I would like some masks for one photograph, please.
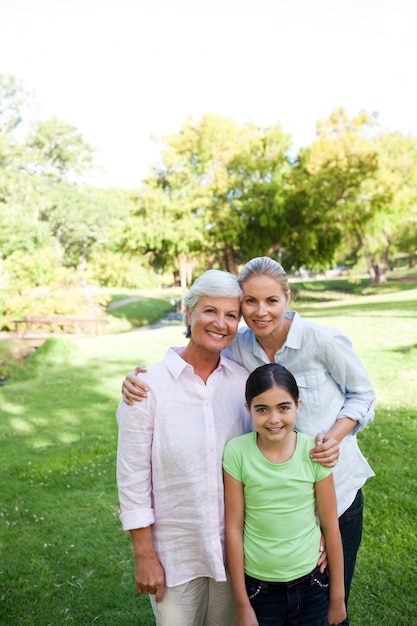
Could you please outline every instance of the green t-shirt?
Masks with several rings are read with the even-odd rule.
[[[328,476],[332,470],[310,460],[309,452],[315,445],[314,438],[298,432],[295,453],[287,462],[280,464],[273,464],[264,457],[257,446],[256,431],[231,439],[224,448],[223,466],[227,473],[244,485],[245,510],[244,515],[244,567],[247,574],[261,580],[287,582],[307,574],[315,568],[319,557],[320,530],[315,513],[315,493],[314,484]]]

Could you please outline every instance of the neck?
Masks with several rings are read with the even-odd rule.
[[[220,353],[207,351],[199,346],[197,346],[191,341],[180,355],[183,359],[193,367],[194,373],[202,379],[206,383],[209,376],[217,367],[220,359]]]
[[[295,431],[290,431],[287,436],[283,440],[276,442],[269,442],[263,441],[258,432],[257,437],[257,446],[264,457],[271,463],[278,464],[288,461],[293,455],[295,451],[297,438]]]
[[[255,337],[264,350],[270,359],[271,362],[274,362],[274,357],[276,352],[282,347],[286,340],[291,324],[291,320],[287,319],[284,319],[282,325],[275,332],[270,335],[266,337]]]

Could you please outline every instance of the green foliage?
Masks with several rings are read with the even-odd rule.
[[[3,264],[3,269],[6,277],[7,285],[12,292],[20,291],[28,287],[32,287],[45,286],[59,280],[62,273],[61,268],[61,263],[62,257],[60,249],[56,247],[54,248],[45,248],[34,253],[29,256],[21,250],[17,250],[10,254]]]
[[[32,157],[28,165],[30,170],[36,175],[50,182],[60,182],[64,180],[68,180],[89,170],[93,160],[94,149],[85,142],[82,136],[76,128],[57,118],[38,121],[26,138],[26,143]]]
[[[53,235],[45,223],[40,222],[35,219],[32,211],[27,207],[23,208],[12,203],[1,205],[0,218],[0,259],[5,259],[15,252],[23,253],[29,256],[43,248],[52,247],[56,247],[57,243]]]
[[[376,138],[376,147],[378,151],[379,167],[377,185],[387,190],[386,194],[390,201],[384,203],[383,210],[376,213],[365,231],[357,234],[357,239],[360,243],[359,255],[367,259],[371,275],[374,282],[385,282],[387,272],[392,262],[394,254],[398,252],[409,253],[411,259],[415,256],[417,248],[417,137],[405,137],[398,133],[386,133]]]
[[[158,287],[158,278],[151,268],[142,266],[143,259],[138,259],[125,254],[109,251],[102,249],[98,249],[94,254],[89,264],[89,273],[97,284],[106,287],[122,287],[138,289],[154,289]]]
[[[84,277],[57,266],[55,270],[53,281],[46,284],[37,285],[21,283],[16,284],[11,281],[0,290],[0,327],[4,330],[13,330],[13,320],[23,319],[27,315],[65,315],[83,317],[97,317],[101,315],[103,307],[109,298],[106,290],[84,286]]]
[[[239,128],[232,120],[213,115],[204,115],[201,121],[187,120],[179,134],[164,138],[161,163],[147,183],[139,213],[145,224],[150,220],[158,222],[150,232],[157,233],[162,229],[164,234],[154,241],[148,240],[148,246],[157,259],[163,253],[162,262],[166,264],[183,255],[189,259],[199,254],[232,271],[236,271],[236,256],[241,260],[276,243],[277,220],[280,208],[279,199],[283,174],[288,167],[286,152],[289,147],[289,137],[283,134],[280,126],[264,129],[250,123]],[[160,198],[159,207],[153,201]],[[149,232],[146,226],[141,232]]]
[[[74,184],[62,183],[52,185],[42,185],[39,189],[37,198],[38,206],[38,218],[40,222],[46,224],[63,251],[63,264],[68,267],[85,269],[96,250],[103,249],[104,243],[109,248],[113,235],[112,231],[119,226],[128,215],[132,205],[126,194],[116,191],[97,190],[89,188],[81,188]]]
[[[345,110],[341,108],[333,112],[329,119],[319,121],[317,127],[317,138],[306,148],[300,150],[297,161],[290,175],[290,190],[287,201],[286,210],[291,221],[291,228],[286,251],[291,263],[313,266],[319,269],[326,269],[333,263],[337,252],[348,236],[362,231],[375,212],[381,208],[385,192],[376,187],[371,189],[378,167],[377,151],[369,137],[374,121],[369,115],[361,114],[351,119],[347,118]]]
[[[178,273],[181,287],[185,288],[198,270],[216,266],[237,273],[240,264],[257,255],[272,255],[294,269],[302,266],[319,270],[347,262],[368,272],[374,284],[383,282],[397,255],[406,254],[414,264],[417,242],[417,138],[379,130],[375,116],[363,112],[350,118],[342,107],[317,124],[317,138],[291,157],[291,136],[284,134],[279,124],[264,128],[249,122],[238,126],[232,119],[213,114],[204,114],[200,120],[187,119],[178,133],[161,138],[159,163],[138,191],[102,190],[85,187],[83,179],[93,165],[94,151],[76,128],[61,120],[40,118],[25,87],[13,77],[0,76],[0,260],[11,259],[6,276],[0,276],[0,288],[11,276],[16,285],[9,298],[22,293],[26,285],[56,287],[56,268],[50,266],[51,257],[40,258],[45,250],[55,249],[57,266],[83,271],[85,283],[92,279],[103,286],[150,287],[157,283],[152,272]],[[16,260],[16,271],[9,268]]]

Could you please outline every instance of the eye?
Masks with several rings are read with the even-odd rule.
[[[262,414],[268,411],[267,410],[265,407],[258,407],[256,410],[257,413]]]
[[[228,317],[229,317],[234,320],[237,320],[238,318],[238,316],[236,314],[230,313],[229,312]]]
[[[246,297],[248,298],[245,298],[244,302],[248,304],[253,304],[255,301],[255,299],[251,297]]]
[[[271,298],[267,301],[271,304],[274,304],[279,303],[279,300],[275,298]]]

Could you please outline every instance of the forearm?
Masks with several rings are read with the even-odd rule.
[[[340,623],[346,616],[345,596],[343,552],[338,525],[331,531],[325,533],[328,544],[328,568],[330,585],[329,592],[328,623],[333,624]]]
[[[243,540],[242,531],[226,529],[226,544],[227,566],[231,580],[234,598],[237,607],[243,607],[250,604],[246,590],[244,574],[244,563]]]
[[[326,436],[328,439],[332,438],[336,440],[339,445],[344,438],[344,437],[352,431],[357,425],[357,421],[348,417],[343,417],[338,419],[332,427],[327,433]]]
[[[339,529],[338,526],[330,531],[322,531],[325,537],[328,563],[328,568],[330,580],[330,598],[336,600],[344,599],[344,569],[343,552]]]
[[[139,594],[155,594],[157,603],[163,599],[163,593],[165,581],[164,570],[155,552],[152,537],[152,526],[147,527],[130,530],[131,537],[135,556],[135,568],[136,572],[135,577],[137,590]]]
[[[152,526],[146,526],[148,527],[142,528],[133,529],[129,531],[131,538],[133,546],[134,551],[135,559],[152,558],[157,556],[154,549],[152,533]]]

